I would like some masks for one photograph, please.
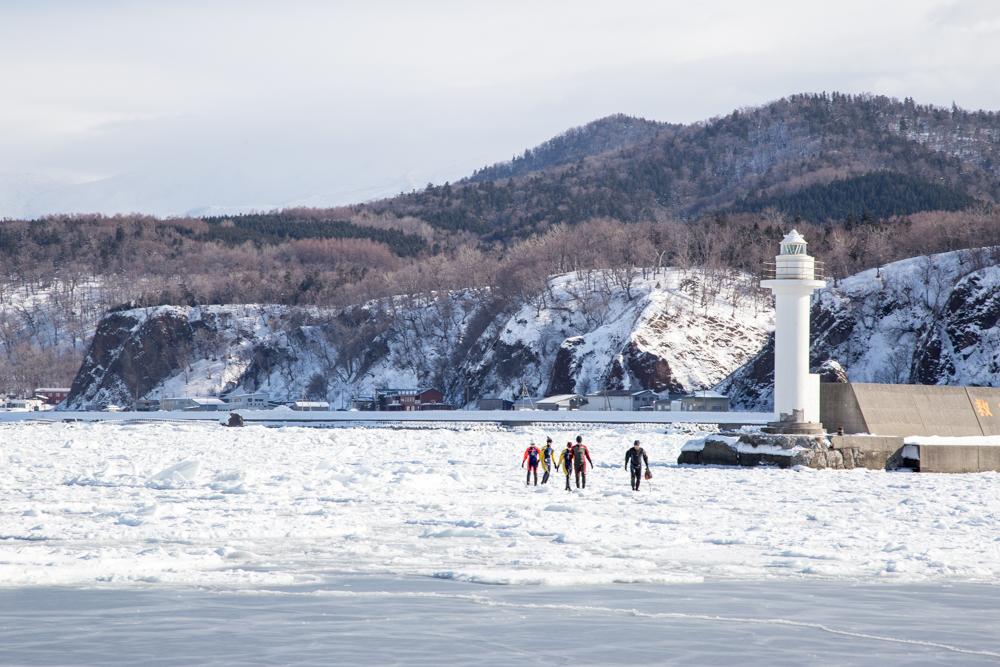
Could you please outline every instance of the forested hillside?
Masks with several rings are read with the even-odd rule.
[[[849,228],[856,220],[870,217],[889,218],[924,211],[956,211],[970,208],[976,205],[976,199],[953,188],[909,175],[883,170],[836,180],[828,184],[815,184],[804,187],[790,195],[783,193],[754,196],[739,200],[729,207],[727,211],[760,213],[771,209],[792,218],[811,220],[835,219]]]

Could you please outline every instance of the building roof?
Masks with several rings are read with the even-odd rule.
[[[329,407],[329,403],[325,401],[296,401],[292,404],[301,407]]]
[[[443,393],[431,387],[423,387],[421,388],[391,389],[389,388],[377,389],[376,392],[385,396],[415,395],[419,395],[429,391],[436,391],[439,393]]]
[[[781,243],[804,243],[806,242],[803,236],[793,228],[782,240]]]
[[[590,393],[586,396],[606,397],[630,397],[648,393],[657,394],[651,390],[641,390],[637,391],[631,390],[602,390]]]
[[[543,398],[536,401],[538,403],[555,403],[583,398],[580,394],[562,394],[560,395],[555,395]]]
[[[728,397],[712,390],[701,390],[684,397],[685,398],[728,398]]]

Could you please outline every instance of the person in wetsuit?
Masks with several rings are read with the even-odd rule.
[[[582,436],[578,435],[576,439],[576,444],[573,448],[573,464],[575,472],[576,484],[577,488],[581,488],[581,476],[582,478],[582,488],[586,488],[586,473],[587,461],[593,467],[593,463],[590,457],[588,448],[582,442]]]
[[[555,457],[555,451],[552,445],[552,441],[551,437],[547,437],[546,444],[541,451],[541,463],[544,471],[542,481],[543,486],[548,482],[550,475],[550,471],[553,466],[553,460]]]
[[[643,448],[640,447],[640,441],[635,439],[633,447],[627,450],[625,456],[625,467],[631,466],[631,482],[632,490],[639,491],[640,482],[642,477],[643,461],[648,469],[648,458]]]
[[[570,482],[572,471],[572,443],[568,442],[565,449],[561,453],[556,464],[557,469],[562,468],[565,475],[566,481],[565,491],[571,491]]]
[[[527,470],[526,485],[530,484],[532,473],[534,473],[534,484],[538,486],[538,477],[537,472],[541,453],[533,441],[525,451],[522,463],[523,468],[527,461]]]

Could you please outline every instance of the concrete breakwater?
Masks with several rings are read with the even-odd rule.
[[[769,465],[784,468],[799,466],[815,469],[829,469],[910,470],[918,472],[955,473],[1000,471],[1000,444],[980,438],[905,438],[898,436],[852,435],[795,436],[797,435],[748,434],[714,435],[685,445],[678,458],[678,464],[741,466]]]

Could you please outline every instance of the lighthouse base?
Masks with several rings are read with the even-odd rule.
[[[785,435],[751,433],[714,434],[704,439],[696,438],[684,445],[678,459],[678,464],[737,466],[754,467],[764,465],[785,468],[800,466],[816,469],[847,469],[894,470],[903,468],[924,470],[924,460],[917,461],[905,456],[906,447],[916,450],[916,446],[905,446],[901,437],[860,435],[848,436]],[[958,450],[954,445],[939,446],[940,450]],[[933,454],[923,455],[918,458],[931,461]],[[939,468],[931,468],[929,462],[927,470],[944,471]],[[1000,470],[1000,456],[996,456],[997,466]]]
[[[761,429],[764,433],[773,434],[798,435],[822,435],[826,433],[823,423],[814,422],[778,421],[780,422],[768,422],[767,426]]]

